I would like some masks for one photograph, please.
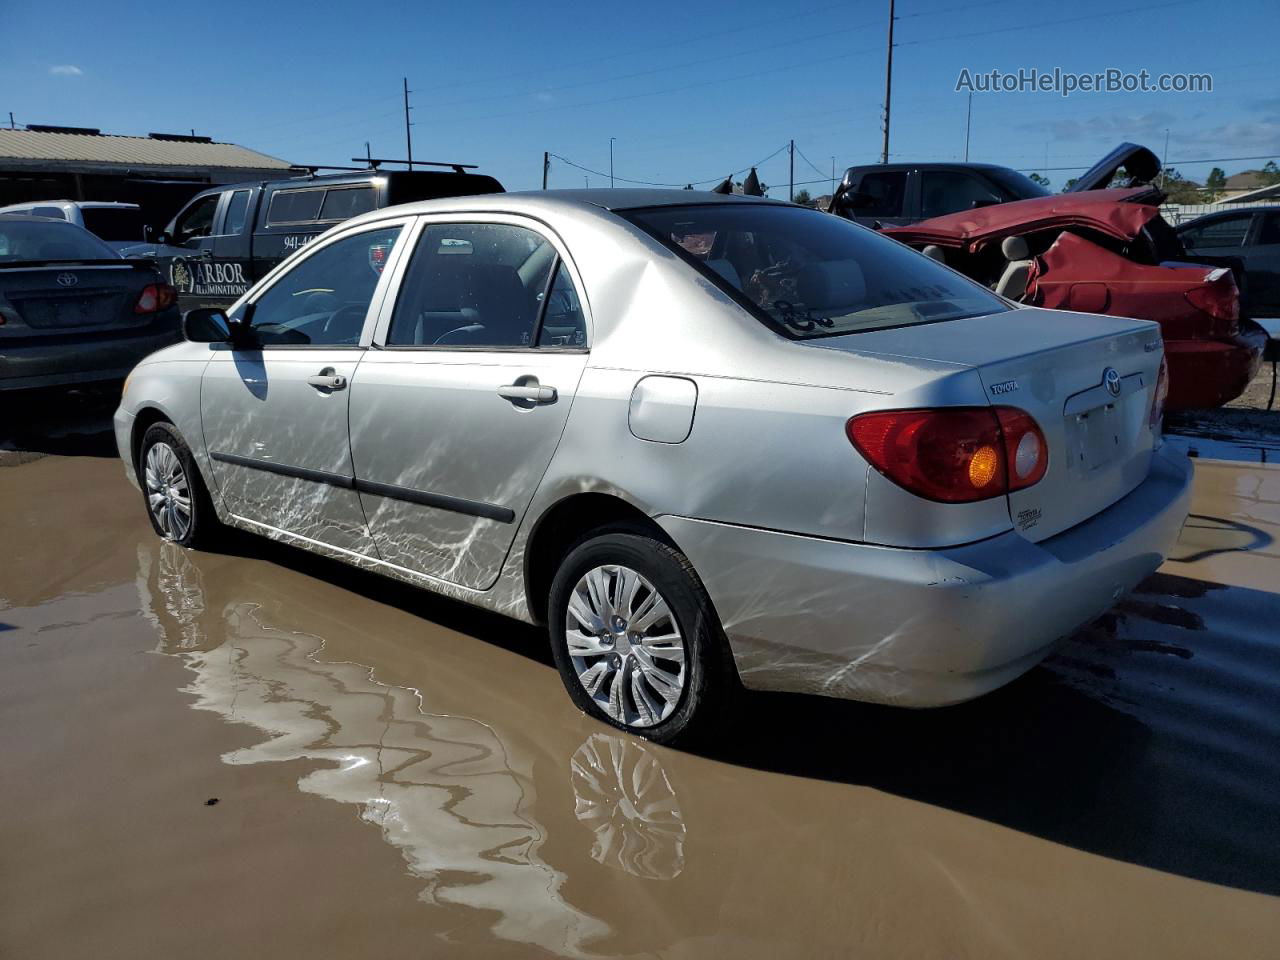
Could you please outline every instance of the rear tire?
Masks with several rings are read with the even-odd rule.
[[[688,743],[714,731],[726,714],[737,684],[718,617],[689,560],[676,549],[643,533],[600,532],[580,542],[564,558],[552,584],[549,605],[549,626],[553,656],[570,697],[580,709],[609,725],[663,744]]]
[[[166,422],[157,422],[149,427],[144,434],[139,449],[137,465],[138,478],[148,516],[157,535],[185,547],[205,547],[211,545],[224,528],[217,517],[209,494],[187,444],[173,425]]]

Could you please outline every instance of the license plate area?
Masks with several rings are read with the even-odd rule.
[[[1066,420],[1066,432],[1073,465],[1078,472],[1086,474],[1111,464],[1119,457],[1123,446],[1123,419],[1117,403],[1110,403],[1068,416]]]
[[[116,297],[91,296],[17,300],[14,304],[24,321],[34,329],[63,329],[103,325],[118,320]]]

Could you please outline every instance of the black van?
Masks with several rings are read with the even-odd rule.
[[[275,181],[224,185],[198,193],[151,242],[122,249],[122,256],[155,259],[178,292],[181,309],[228,306],[284,258],[342,220],[376,209],[423,199],[504,192],[502,185],[490,176],[466,172],[460,165],[449,171],[382,171],[375,169],[340,174],[310,175]]]

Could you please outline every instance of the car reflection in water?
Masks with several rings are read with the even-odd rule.
[[[270,734],[262,743],[223,755],[229,765],[311,760],[328,764],[297,782],[302,791],[358,807],[362,819],[379,827],[385,840],[399,849],[413,874],[427,882],[419,898],[440,906],[463,906],[497,912],[494,935],[572,956],[587,954],[584,944],[609,933],[608,925],[568,904],[560,893],[566,878],[539,855],[549,831],[533,817],[535,793],[531,762],[509,752],[492,727],[474,718],[428,713],[419,690],[380,682],[368,666],[318,659],[326,641],[312,634],[272,628],[258,602],[216,603],[206,591],[202,571],[187,552],[170,542],[139,544],[137,586],[143,612],[160,633],[159,652],[181,657],[196,676],[185,690],[196,698],[194,706]],[[672,879],[683,870],[685,825],[670,781],[651,751],[625,738],[598,731],[579,747],[570,762],[576,817],[595,833],[592,855],[599,863],[645,879]]]

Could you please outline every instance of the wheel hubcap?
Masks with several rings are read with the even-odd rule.
[[[601,565],[584,574],[570,595],[566,625],[566,641],[573,666],[585,690],[612,719],[631,727],[649,727],[664,721],[679,703],[686,679],[686,650],[678,626],[665,599],[648,580],[630,568],[619,565]]]
[[[144,479],[149,509],[164,538],[172,540],[181,540],[190,529],[192,521],[191,495],[188,480],[180,460],[171,446],[163,441],[150,446],[145,458],[145,472]]]

